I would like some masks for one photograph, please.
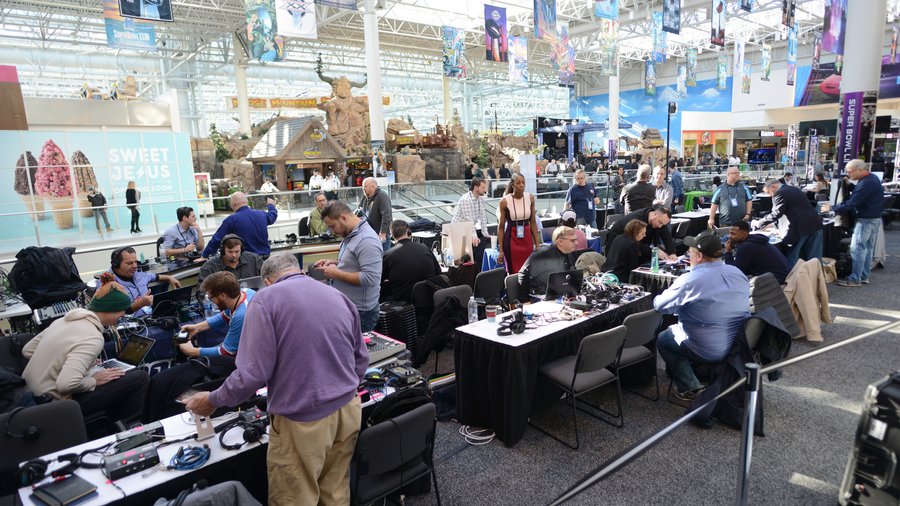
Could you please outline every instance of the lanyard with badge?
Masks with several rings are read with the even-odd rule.
[[[738,189],[736,184],[734,188],[734,192],[733,196],[731,192],[732,188],[727,186],[726,187],[730,200],[732,208],[733,207],[738,207],[738,198],[737,198],[739,190]]]
[[[524,225],[521,224],[519,220],[517,220],[516,229],[516,238],[520,239],[524,239]],[[515,205],[516,201],[515,197],[513,195],[512,199],[514,212],[516,210]],[[524,199],[524,194],[522,199],[523,205],[523,212],[521,216],[523,216],[525,212]],[[518,218],[520,216],[516,213]]]

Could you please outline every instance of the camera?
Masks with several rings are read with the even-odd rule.
[[[189,336],[187,331],[185,330],[180,330],[174,338],[173,336],[173,340],[176,344],[180,344],[187,343],[189,340]]]

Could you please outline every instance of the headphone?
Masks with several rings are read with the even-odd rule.
[[[135,253],[134,247],[128,246],[124,246],[116,249],[112,251],[110,263],[112,269],[116,269],[121,267],[122,258],[123,252]]]
[[[526,329],[526,324],[522,310],[517,310],[509,316],[503,318],[497,329],[497,335],[502,336],[507,336],[515,334],[522,334]]]
[[[265,420],[261,420],[249,422],[239,418],[224,428],[219,437],[219,442],[222,447],[227,450],[238,450],[245,444],[257,442],[266,434],[266,426],[268,422]],[[243,432],[242,436],[243,442],[235,444],[226,444],[223,439],[228,432],[237,427],[243,428]]]
[[[102,464],[83,461],[83,457],[87,454],[95,451],[98,449],[89,449],[79,454],[71,453],[59,455],[52,459],[46,460],[39,458],[33,459],[25,463],[15,472],[15,481],[19,487],[31,486],[45,478],[50,464],[55,461],[58,462],[68,462],[67,464],[51,472],[49,475],[55,478],[66,476],[72,474],[80,467],[91,469],[101,468]]]
[[[12,419],[20,412],[26,408],[22,407],[15,407],[10,413],[4,422],[3,427],[3,431],[9,438],[20,438],[29,441],[35,441],[40,435],[40,429],[34,425],[26,426],[23,432],[19,433],[13,432],[11,425]]]
[[[242,238],[236,234],[227,234],[222,240],[220,244],[219,251],[219,256],[224,256],[225,251],[225,247],[224,242],[229,239],[236,239],[240,242],[241,248],[241,253],[245,252],[244,251],[243,246],[244,246],[244,242]]]

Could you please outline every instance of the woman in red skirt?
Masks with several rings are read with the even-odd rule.
[[[534,196],[524,191],[525,187],[525,178],[520,174],[514,174],[507,187],[506,193],[500,201],[499,209],[498,240],[500,247],[498,254],[498,264],[505,264],[508,275],[517,273],[533,251],[540,247],[541,242],[540,233],[535,221],[535,203]]]

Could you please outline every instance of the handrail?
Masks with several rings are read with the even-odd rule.
[[[737,381],[713,399],[696,409],[690,411],[677,420],[640,441],[603,463],[578,481],[549,504],[553,506],[566,502],[575,497],[600,481],[612,475],[622,467],[639,457],[690,419],[699,411],[707,407],[727,394],[748,383],[746,378]],[[764,374],[796,364],[838,348],[869,338],[900,326],[900,320],[898,320],[861,334],[806,353],[771,364],[759,370],[759,375]],[[744,426],[743,431],[753,431],[752,427]],[[738,487],[739,495],[744,488]],[[746,466],[749,471],[749,457]]]

